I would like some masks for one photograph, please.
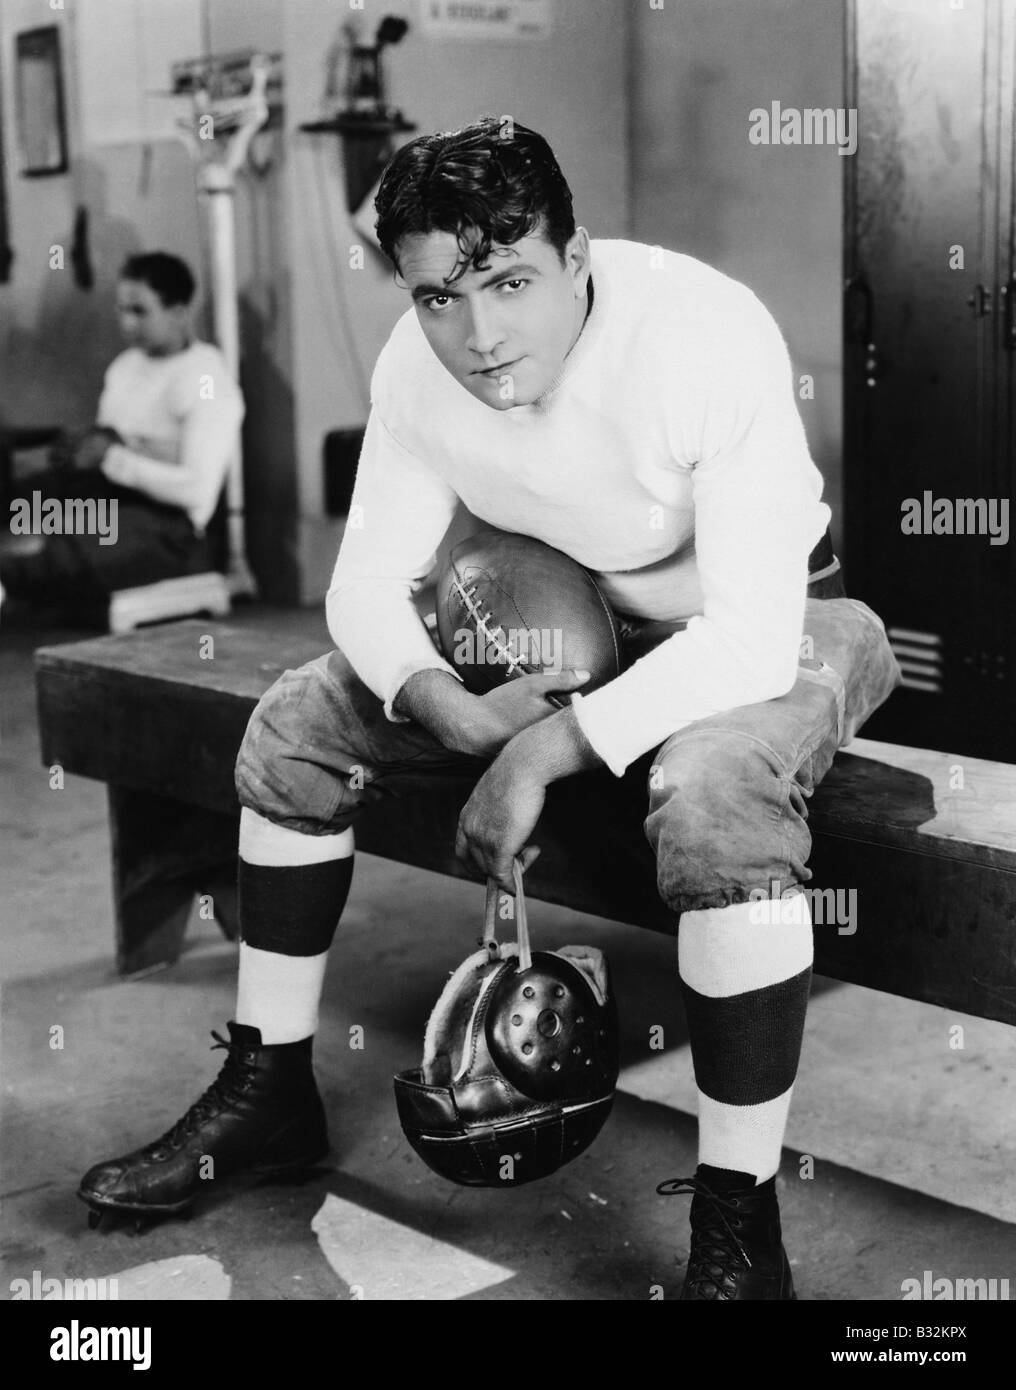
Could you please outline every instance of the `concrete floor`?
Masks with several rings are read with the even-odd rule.
[[[222,1053],[208,1054],[211,1028],[223,1031],[234,1001],[235,950],[194,913],[187,952],[176,967],[140,982],[123,983],[114,975],[105,787],[72,776],[54,792],[39,761],[31,657],[34,646],[92,635],[5,612],[0,630],[3,916],[2,1297],[16,1278],[118,1278],[120,1298],[637,1300],[678,1294],[687,1244],[686,1199],[659,1199],[653,1189],[662,1178],[695,1171],[694,1095],[670,940],[534,902],[529,915],[539,945],[586,941],[609,952],[623,1019],[623,1076],[613,1115],[593,1149],[549,1180],[507,1194],[456,1188],[432,1175],[409,1150],[396,1119],[390,1075],[417,1062],[426,1017],[448,971],[471,949],[484,912],[481,889],[360,854],[328,976],[315,1061],[332,1128],[334,1158],[300,1185],[279,1186],[242,1178],[209,1194],[191,1219],[170,1220],[138,1236],[124,1226],[92,1232],[73,1190],[86,1166],[153,1138],[181,1114],[219,1069]],[[802,1299],[896,1300],[907,1277],[1007,1278],[1016,1294],[1016,1218],[1012,1185],[1015,1070],[1011,1030],[825,981],[816,981],[801,1073],[780,1183],[786,1239]],[[652,1024],[665,1027],[666,1053],[649,1052]],[[948,1049],[949,1027],[966,1026],[965,1050]],[[366,1030],[362,1052],[347,1047],[354,1023]],[[323,651],[328,640],[320,614],[299,619],[319,626]]]

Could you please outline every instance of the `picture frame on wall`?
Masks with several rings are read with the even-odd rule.
[[[59,27],[54,25],[24,31],[16,36],[16,120],[21,174],[27,177],[39,177],[64,173],[68,168],[67,136]]]

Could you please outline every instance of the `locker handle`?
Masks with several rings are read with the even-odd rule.
[[[984,317],[992,314],[993,304],[993,296],[992,291],[982,284],[977,284],[972,293],[968,296],[966,301],[967,305],[973,309],[975,317]]]
[[[866,346],[872,342],[873,316],[873,291],[864,276],[860,274],[847,279],[845,286],[845,319],[846,337],[848,342],[863,342]]]

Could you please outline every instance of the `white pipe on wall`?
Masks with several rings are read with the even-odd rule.
[[[239,323],[235,236],[235,182],[232,170],[227,165],[207,163],[201,166],[200,188],[207,214],[210,255],[211,287],[215,338],[235,382],[240,380]],[[255,593],[256,588],[246,560],[244,525],[245,506],[242,461],[239,453],[231,464],[226,484],[228,522],[229,560],[226,580],[232,596]]]

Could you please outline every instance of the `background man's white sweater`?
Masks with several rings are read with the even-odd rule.
[[[347,525],[325,604],[330,634],[393,721],[402,722],[390,703],[409,676],[424,668],[455,669],[438,655],[412,601],[431,568],[459,499],[484,522],[543,540],[589,568],[617,612],[652,618],[691,618],[688,623],[608,685],[574,701],[577,720],[592,747],[616,775],[689,722],[786,693],[795,681],[802,632],[808,557],[831,519],[798,413],[788,351],[773,318],[749,289],[695,259],[629,241],[592,240],[593,308],[560,374],[537,402],[498,412],[475,398],[437,361],[411,309],[399,320],[378,359],[371,383],[371,408]]]
[[[212,344],[194,340],[187,348],[164,357],[152,357],[137,348],[126,349],[108,367],[97,413],[97,423],[115,428],[125,442],[108,449],[101,469],[113,482],[142,491],[159,502],[186,510],[196,530],[202,531],[213,514],[232,461],[240,448],[240,428],[244,414],[244,401],[220,350]]]

